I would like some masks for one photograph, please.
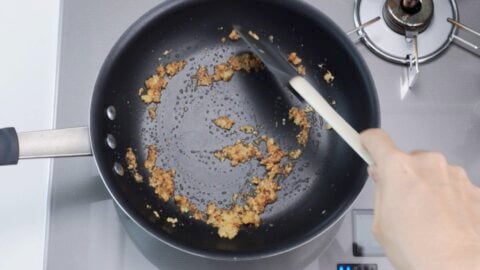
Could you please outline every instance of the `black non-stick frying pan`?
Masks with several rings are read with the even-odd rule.
[[[129,217],[153,236],[181,250],[210,258],[233,259],[252,259],[278,254],[299,246],[322,233],[341,218],[361,190],[366,180],[366,165],[339,137],[334,131],[322,128],[323,122],[319,116],[312,116],[310,139],[292,174],[280,181],[282,188],[279,192],[277,202],[267,207],[260,227],[242,227],[237,237],[231,240],[218,237],[215,228],[182,214],[172,201],[165,203],[156,196],[146,181],[138,184],[127,171],[124,158],[127,147],[133,147],[141,165],[145,159],[147,145],[155,143],[160,152],[157,166],[176,169],[176,194],[186,195],[203,209],[209,200],[227,208],[231,203],[233,193],[249,190],[248,181],[252,175],[261,173],[261,168],[253,162],[233,167],[227,162],[221,162],[213,157],[213,152],[238,140],[253,140],[255,136],[242,133],[235,129],[225,131],[213,125],[212,120],[222,115],[228,115],[237,122],[237,127],[244,124],[257,125],[260,133],[274,138],[285,149],[299,148],[295,135],[300,130],[288,120],[288,110],[293,106],[305,107],[303,103],[284,86],[278,85],[267,70],[250,73],[237,73],[230,82],[220,82],[208,87],[197,87],[194,75],[199,65],[205,65],[212,70],[214,65],[225,61],[233,54],[249,51],[243,41],[221,43],[221,38],[227,36],[233,24],[238,24],[257,33],[261,38],[274,37],[274,44],[284,54],[294,51],[303,58],[307,71],[307,79],[328,99],[335,102],[335,108],[356,130],[379,126],[378,106],[375,89],[368,69],[353,45],[338,27],[319,11],[299,1],[257,0],[188,0],[168,2],[158,6],[143,16],[126,31],[108,55],[98,76],[91,104],[89,132],[92,152],[104,181],[113,198]],[[154,73],[157,64],[183,59],[188,62],[187,67],[170,81],[158,106],[158,116],[154,122],[148,118],[147,107],[138,97],[138,89],[143,86],[144,80]],[[0,134],[0,150],[10,151],[10,155],[3,155],[3,163],[16,163],[19,151],[29,138],[21,139],[19,148],[12,130],[4,129]],[[332,85],[326,83],[323,78],[326,68],[336,76]],[[174,228],[166,221],[166,217],[176,217],[180,220]],[[140,172],[146,177],[148,173],[141,168]]]

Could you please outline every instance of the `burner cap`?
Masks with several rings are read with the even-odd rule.
[[[383,17],[388,26],[394,31],[400,34],[404,35],[406,31],[417,31],[420,33],[424,31],[429,25],[432,19],[434,11],[433,0],[386,0],[383,10]]]

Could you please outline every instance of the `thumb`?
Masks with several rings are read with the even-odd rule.
[[[369,129],[362,132],[360,135],[361,142],[372,157],[376,165],[381,164],[384,159],[389,155],[394,152],[398,150],[391,138],[384,131],[380,129]]]

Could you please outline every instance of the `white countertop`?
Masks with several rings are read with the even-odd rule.
[[[54,113],[55,90],[60,0],[39,1],[33,0],[23,0],[21,1],[3,1],[0,11],[0,35],[2,39],[0,46],[0,121],[0,127],[14,126],[18,131],[39,130],[52,128]],[[46,229],[47,204],[50,168],[50,160],[29,160],[20,162],[17,166],[0,167],[0,181],[3,185],[0,189],[0,269],[27,269],[32,270],[43,269],[44,242]]]

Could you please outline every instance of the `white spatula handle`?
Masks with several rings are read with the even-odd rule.
[[[352,128],[330,105],[309,82],[302,77],[298,76],[290,80],[290,84],[299,95],[327,122],[332,126],[332,127],[347,144],[369,165],[373,165],[373,160],[361,143],[359,133]]]

